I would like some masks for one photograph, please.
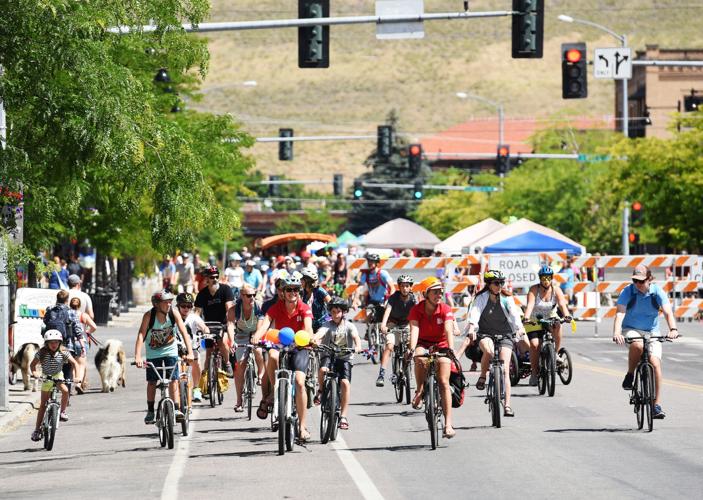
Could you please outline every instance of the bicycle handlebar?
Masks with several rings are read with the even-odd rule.
[[[643,340],[663,342],[672,342],[676,339],[665,336],[647,336],[649,337],[641,336],[633,336],[631,337],[625,337],[624,339],[626,343],[631,343],[638,340]],[[676,338],[682,337],[684,335],[679,334]]]
[[[349,347],[342,348],[337,346],[319,345],[315,346],[315,350],[320,350],[337,354],[345,354],[356,353],[356,350],[353,348],[347,348]]]

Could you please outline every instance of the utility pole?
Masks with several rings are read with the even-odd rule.
[[[5,245],[5,239],[0,236],[0,411],[9,411],[9,391],[8,382],[9,364],[9,345],[8,341],[9,327],[9,309],[10,305],[9,294],[9,281],[7,273],[7,249]],[[0,148],[5,149],[6,145],[6,125],[3,98],[0,94]],[[0,78],[3,78],[3,68],[0,64]]]
[[[629,255],[629,220],[630,202],[625,200],[622,216],[622,255]]]

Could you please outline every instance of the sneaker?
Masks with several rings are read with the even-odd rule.
[[[40,441],[43,437],[42,430],[40,429],[34,430],[31,436],[31,440],[37,442],[35,441]]]
[[[225,367],[225,368],[227,375],[228,378],[233,378],[234,374],[233,369],[231,363],[227,363]]]
[[[657,419],[664,419],[666,415],[662,408],[659,404],[655,404],[654,407],[654,411],[652,417],[652,418]]]
[[[530,375],[529,384],[531,386],[537,386],[538,384],[538,378],[536,374],[532,374]]]
[[[155,416],[154,411],[147,411],[146,415],[144,419],[144,423],[148,425],[150,424],[154,424],[155,422]]]
[[[193,391],[192,401],[195,402],[201,402],[202,400],[202,393],[200,389],[199,388],[195,388]]]
[[[376,386],[379,387],[383,387],[384,385],[384,375],[383,373],[379,373],[379,375],[376,381]]]
[[[183,422],[185,417],[183,413],[180,409],[175,409],[175,413],[174,414],[176,422]]]
[[[60,421],[64,422],[69,420],[69,418],[66,412],[64,411],[65,412],[61,412],[59,417]]]
[[[634,374],[628,372],[624,378],[623,382],[622,383],[622,388],[625,390],[632,390],[633,386],[634,376]]]

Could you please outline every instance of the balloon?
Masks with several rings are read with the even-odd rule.
[[[300,347],[304,347],[309,345],[311,337],[308,332],[304,330],[299,330],[301,331],[296,332],[294,338],[295,344]]]
[[[278,333],[278,340],[280,344],[285,346],[289,345],[293,343],[295,334],[291,327],[283,327]]]
[[[271,329],[266,332],[264,339],[265,340],[274,344],[279,343],[279,330],[277,329]]]

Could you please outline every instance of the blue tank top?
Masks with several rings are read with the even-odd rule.
[[[165,322],[161,323],[156,316],[154,319],[154,323],[152,328],[148,330],[145,338],[146,358],[150,359],[166,357],[178,357],[178,350],[175,332],[174,330],[176,327],[172,322],[169,314],[167,314]]]

